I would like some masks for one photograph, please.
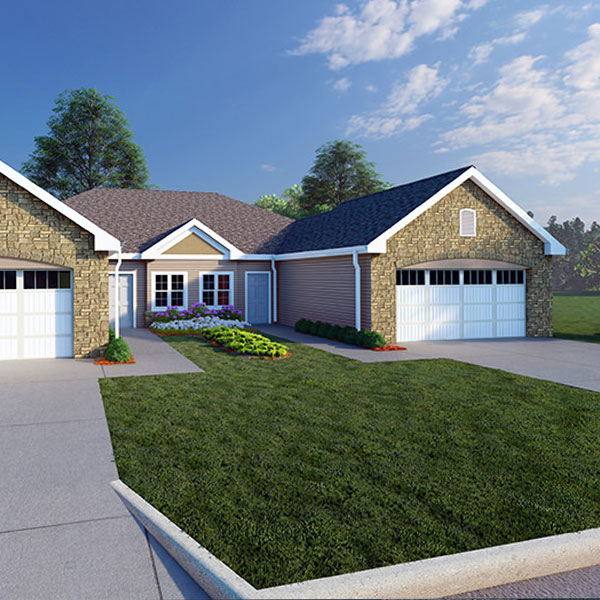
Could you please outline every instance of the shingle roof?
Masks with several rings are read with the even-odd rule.
[[[332,211],[295,221],[240,201],[216,193],[100,188],[88,191],[66,200],[66,204],[123,242],[123,251],[133,253],[142,252],[190,220],[197,219],[243,252],[250,254],[275,254],[365,245],[372,241],[471,167],[465,167],[345,202]]]
[[[179,227],[193,219],[197,219],[243,252],[254,253],[270,239],[293,221],[288,218],[217,193],[103,188],[97,188],[70,198],[65,203],[124,243],[123,251],[130,253],[142,252]]]
[[[293,222],[261,246],[258,251],[264,253],[286,253],[366,245],[383,233],[444,187],[470,168],[469,166],[410,183],[395,187],[373,194],[344,202],[332,211],[309,217]]]

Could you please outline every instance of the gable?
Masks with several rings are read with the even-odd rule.
[[[172,255],[214,255],[221,256],[223,252],[194,233],[190,233],[186,237],[163,252],[163,254]]]

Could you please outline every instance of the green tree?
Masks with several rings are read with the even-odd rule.
[[[301,206],[301,201],[303,194],[303,190],[301,185],[296,184],[285,190],[281,195],[274,194],[262,195],[254,202],[254,205],[278,214],[294,219],[299,219],[309,215],[328,211],[329,207],[322,205],[315,206],[312,211],[308,211]]]
[[[587,247],[582,250],[579,262],[576,266],[576,271],[585,279],[587,289],[598,289],[600,286],[600,226],[594,236],[588,243]]]
[[[56,101],[53,113],[48,122],[49,135],[35,137],[35,149],[23,166],[23,171],[32,181],[63,200],[71,196],[96,187],[147,188],[149,174],[142,149],[134,142],[128,121],[111,96],[103,95],[95,88],[64,91]]]
[[[347,140],[336,140],[326,143],[317,149],[315,161],[309,173],[302,179],[303,194],[300,200],[300,205],[309,213],[313,213],[319,205],[324,205],[330,209],[335,208],[345,201],[386,189],[390,186],[381,180],[380,175],[376,172],[374,163],[368,161],[365,152],[362,147]]]

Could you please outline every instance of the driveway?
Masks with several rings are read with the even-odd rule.
[[[56,360],[5,361],[0,362],[0,510],[0,598],[122,598],[126,599],[205,598],[205,594],[131,516],[108,484],[118,477],[98,383],[98,377],[128,374],[137,366],[137,373],[201,371],[196,366],[146,330],[133,330],[124,334],[138,361],[137,365],[100,368],[90,361]]]
[[[405,342],[406,351],[377,352],[295,332],[293,328],[281,325],[261,325],[260,329],[266,333],[278,336],[363,362],[379,362],[441,358],[447,358],[478,365],[600,392],[600,344],[578,342],[554,338],[512,338],[448,341]]]

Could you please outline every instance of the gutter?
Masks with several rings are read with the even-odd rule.
[[[273,297],[273,306],[272,315],[271,319],[273,323],[278,321],[278,314],[277,299],[278,295],[277,278],[277,272],[275,263],[275,259],[271,256],[271,267],[273,275],[273,291],[272,289]]]
[[[353,264],[355,272],[355,328],[360,331],[361,329],[361,273],[359,264],[358,259],[358,251],[355,249],[352,255],[353,259]]]
[[[117,251],[117,261],[114,272],[115,276],[115,338],[120,338],[120,282],[119,271],[122,261],[122,244],[119,244],[119,247]]]

